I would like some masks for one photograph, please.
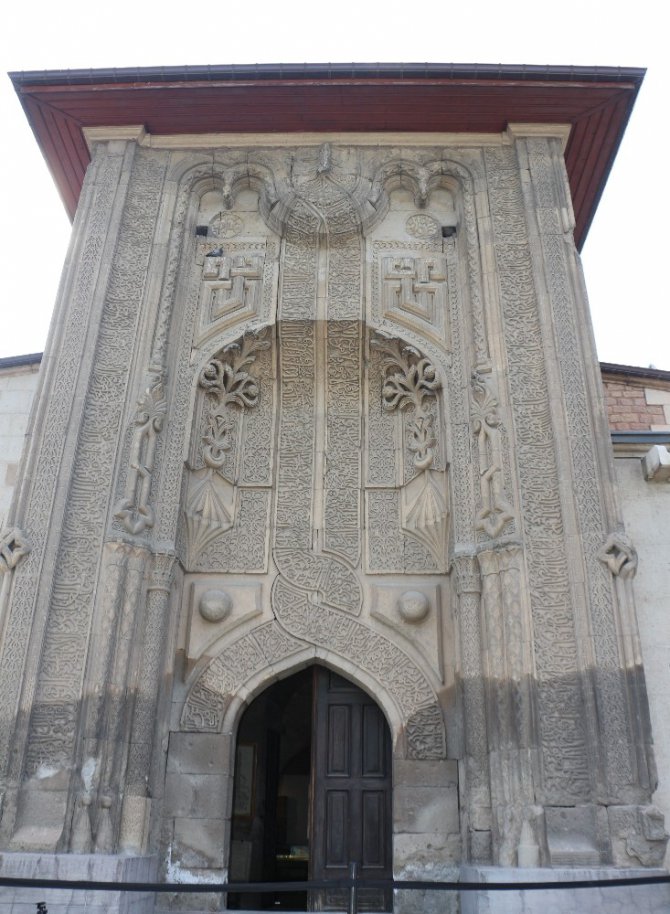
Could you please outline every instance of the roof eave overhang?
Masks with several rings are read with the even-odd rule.
[[[504,133],[510,124],[554,124],[570,126],[565,156],[575,212],[577,245],[582,246],[615,157],[645,72],[641,69],[429,64],[316,64],[162,68],[14,73],[9,74],[71,218],[76,208],[90,155],[85,134],[90,128],[142,126],[149,135],[159,137],[206,134],[403,133],[467,134]]]

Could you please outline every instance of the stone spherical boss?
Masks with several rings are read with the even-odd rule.
[[[424,620],[428,614],[430,607],[430,603],[428,597],[423,593],[418,591],[408,590],[401,595],[398,600],[398,610],[404,621],[412,624],[416,624]]]
[[[231,613],[233,602],[229,593],[223,590],[215,589],[211,589],[204,592],[200,598],[199,603],[199,611],[202,618],[209,622],[221,622]]]

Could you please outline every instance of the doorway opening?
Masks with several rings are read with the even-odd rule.
[[[386,720],[374,700],[350,681],[316,664],[268,688],[252,702],[240,721],[237,740],[231,835],[230,881],[294,881],[347,878],[349,863],[356,862],[360,878],[387,879],[392,875],[391,736]],[[228,907],[246,910],[346,910],[348,892],[344,889],[325,889],[320,891],[254,894],[230,893]],[[359,890],[359,911],[390,911],[391,892],[379,889]]]

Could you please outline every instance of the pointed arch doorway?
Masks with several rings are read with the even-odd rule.
[[[346,878],[350,862],[356,862],[361,878],[390,878],[392,874],[392,747],[389,727],[377,703],[357,686],[327,668],[314,665],[269,687],[250,704],[238,727],[231,836],[230,881],[292,881]],[[347,910],[347,892],[340,890],[262,895],[229,894],[228,907],[238,909]],[[390,893],[371,889],[359,892],[359,910],[390,911]]]

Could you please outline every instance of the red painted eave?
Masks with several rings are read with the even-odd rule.
[[[141,125],[152,135],[219,133],[364,132],[502,132],[509,123],[555,123],[572,125],[565,159],[575,207],[577,244],[583,243],[619,145],[645,71],[635,69],[428,64],[322,65],[317,64],[42,72],[10,74],[33,131],[50,168],[70,216],[74,216],[89,156],[83,132],[85,127]]]

